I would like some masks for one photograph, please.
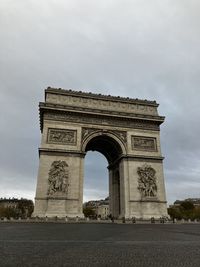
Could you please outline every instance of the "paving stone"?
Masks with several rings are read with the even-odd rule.
[[[54,266],[107,266],[162,267],[200,267],[200,224],[177,225],[169,224],[164,225],[140,224],[136,225],[126,224],[79,224],[41,223],[0,223],[0,267],[13,267],[33,266],[37,267]]]

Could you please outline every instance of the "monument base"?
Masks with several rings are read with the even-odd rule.
[[[74,218],[78,217],[80,218],[84,218],[84,215],[81,209],[81,212],[77,210],[76,205],[72,205],[75,200],[64,199],[49,198],[45,199],[35,199],[35,208],[32,217],[37,217],[44,218],[46,217],[51,218],[55,217],[60,218],[66,218],[64,217]]]

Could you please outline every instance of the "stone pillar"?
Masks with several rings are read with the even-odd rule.
[[[157,219],[164,216],[167,216],[167,209],[165,192],[164,183],[162,162],[160,160],[152,159],[149,161],[144,161],[129,158],[129,180],[130,198],[129,202],[130,208],[130,217],[140,217],[144,219],[148,219],[152,217]],[[139,174],[137,170],[141,170],[141,177]],[[142,176],[144,174],[144,179]]]
[[[108,167],[109,171],[109,212],[112,216],[113,214],[113,206],[114,208],[113,201],[113,171],[112,169]]]
[[[117,218],[120,216],[121,210],[121,204],[120,200],[121,196],[120,191],[120,177],[118,165],[114,167],[111,168],[113,169],[109,169],[109,203],[110,203],[109,207],[111,215]]]
[[[128,218],[130,217],[129,210],[129,198],[130,200],[129,191],[129,176],[127,164],[127,160],[126,159],[122,159],[119,164],[120,185],[120,202],[121,210],[120,217],[123,218]]]
[[[113,181],[112,185],[113,189],[113,216],[116,218],[118,218],[120,214],[120,182],[119,171],[117,167],[113,172]]]
[[[83,209],[83,193],[84,177],[84,168],[85,154],[84,154],[78,159],[80,160],[79,167],[80,165],[79,174],[79,196],[78,211],[79,215],[78,216],[82,218],[84,218]]]
[[[40,162],[36,195],[35,202],[35,207],[34,211],[33,216],[44,217],[56,217],[54,216],[63,217],[74,217],[78,216],[80,217],[84,217],[82,211],[82,186],[83,188],[82,182],[83,178],[82,177],[83,173],[82,169],[83,161],[83,155],[79,155],[75,154],[73,155],[68,153],[64,154],[59,153],[55,153],[55,151],[48,151],[47,155],[43,151],[40,156]],[[66,173],[60,172],[59,164],[65,164]],[[63,178],[65,174],[66,174],[65,180],[63,185]],[[51,172],[56,175],[51,177]],[[67,187],[64,190],[63,187]],[[55,177],[55,181],[53,180]]]

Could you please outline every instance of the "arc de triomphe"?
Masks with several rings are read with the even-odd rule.
[[[45,101],[39,104],[40,114],[40,122],[42,135],[41,146],[39,150],[39,167],[35,203],[34,216],[45,217],[66,217],[83,217],[82,207],[83,199],[84,159],[87,151],[94,150],[103,154],[108,160],[110,212],[114,217],[122,217],[129,218],[133,217],[146,219],[152,217],[158,218],[167,215],[167,210],[163,170],[163,159],[160,146],[160,126],[164,121],[164,117],[159,116],[157,110],[158,104],[154,101],[141,100],[104,95],[52,88],[48,87],[45,91]]]

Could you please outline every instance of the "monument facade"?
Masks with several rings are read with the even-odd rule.
[[[147,219],[153,217],[158,218],[162,216],[167,216],[167,209],[163,170],[163,159],[160,146],[160,126],[164,121],[164,117],[158,115],[158,105],[155,101],[151,101],[118,97],[69,90],[57,89],[48,87],[45,91],[45,101],[39,104],[40,116],[40,123],[42,135],[41,146],[39,150],[39,167],[35,201],[35,207],[33,216],[46,217],[77,217],[83,217],[82,205],[83,201],[84,159],[87,152],[91,150],[100,152],[105,156],[108,162],[109,178],[109,209],[112,215],[117,218],[123,217],[128,218],[133,217]]]

